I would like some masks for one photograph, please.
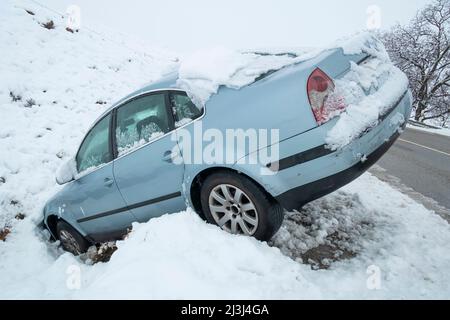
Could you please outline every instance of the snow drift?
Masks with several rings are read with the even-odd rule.
[[[450,227],[443,219],[368,174],[340,191],[307,205],[303,211],[289,213],[279,233],[270,245],[246,237],[228,234],[202,220],[192,210],[163,216],[143,224],[135,224],[131,233],[126,240],[117,242],[118,249],[107,263],[85,264],[79,259],[36,236],[33,225],[25,221],[19,224],[5,243],[0,243],[1,298],[86,298],[217,299],[267,299],[398,298],[448,298],[450,287],[447,270],[450,260],[447,244],[450,239]],[[374,275],[377,280],[374,287],[370,281]],[[322,265],[328,268],[318,270]]]

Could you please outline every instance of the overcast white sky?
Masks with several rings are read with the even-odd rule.
[[[388,28],[396,22],[406,23],[417,11],[432,0],[312,0],[308,1],[298,0],[164,0],[155,1],[133,0],[122,1],[100,0],[36,0],[64,13],[68,5],[75,4],[81,8],[82,26],[92,26],[99,23],[111,29],[132,34],[150,44],[169,48],[178,51],[191,51],[197,48],[219,45],[236,48],[323,46],[340,37],[366,28],[368,16],[367,8],[372,5],[377,5],[381,10],[381,28]]]

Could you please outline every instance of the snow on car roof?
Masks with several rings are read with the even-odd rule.
[[[153,90],[158,90],[170,88],[185,90],[196,105],[205,105],[211,96],[217,93],[220,87],[223,86],[234,89],[238,89],[251,84],[258,80],[263,76],[279,70],[285,67],[309,60],[317,56],[326,50],[332,50],[341,47],[345,54],[351,55],[366,52],[373,56],[379,56],[384,50],[379,49],[379,41],[370,33],[361,33],[339,40],[324,48],[279,48],[248,50],[233,50],[220,46],[197,51],[184,57],[178,65],[178,69],[167,74],[160,79],[133,92],[112,105],[98,119],[102,118],[109,111],[121,103],[137,95]]]
[[[273,49],[261,49],[249,51],[234,51],[216,46],[216,48],[200,51],[189,56],[179,64],[179,69],[163,76],[160,80],[151,83],[129,94],[113,104],[106,110],[101,115],[96,122],[115,107],[127,100],[133,97],[152,90],[175,89],[181,89],[187,92],[196,105],[204,105],[210,97],[217,92],[220,86],[225,86],[236,89],[249,85],[258,80],[262,75],[279,70],[286,66],[301,62],[314,57],[324,50],[302,49],[281,50]]]
[[[323,50],[317,50],[302,52],[302,54],[291,52],[248,51],[240,51],[232,50],[222,47],[214,47],[214,48],[198,51],[188,56],[181,62],[178,75],[177,86],[191,93],[195,103],[203,105],[207,102],[210,97],[218,91],[219,87],[224,86],[234,89],[238,89],[253,83],[262,75],[271,72],[279,70],[284,67],[298,63],[313,58]]]

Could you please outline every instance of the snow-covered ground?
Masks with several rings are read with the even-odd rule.
[[[0,298],[228,298],[232,299],[267,298],[374,298],[450,298],[450,225],[440,217],[370,174],[366,174],[341,190],[308,205],[300,212],[287,213],[282,227],[271,243],[262,243],[251,238],[230,235],[203,221],[190,210],[164,216],[143,224],[135,224],[127,239],[117,243],[118,249],[107,263],[89,264],[61,250],[57,243],[48,242],[46,233],[36,228],[44,202],[58,189],[54,180],[55,172],[62,162],[71,157],[87,128],[108,104],[146,83],[153,81],[177,67],[176,56],[157,48],[142,48],[117,35],[104,35],[84,29],[73,33],[65,30],[65,22],[62,18],[29,2],[4,0],[0,4],[0,133],[0,231],[7,229],[11,231],[0,244]],[[51,20],[54,24],[54,30],[42,27]]]
[[[200,298],[249,299],[253,298],[298,299],[369,298],[373,299],[390,298],[448,299],[450,294],[448,244],[450,240],[450,226],[441,218],[371,175],[367,174],[340,191],[307,205],[302,212],[289,213],[280,231],[270,245],[247,237],[230,235],[203,221],[190,210],[161,217],[144,224],[135,225],[127,240],[117,242],[118,248],[108,263],[88,265],[68,253],[63,253],[56,245],[45,242],[28,219],[17,224],[5,242],[0,244],[0,298]]]

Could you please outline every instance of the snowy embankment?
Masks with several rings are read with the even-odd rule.
[[[86,264],[82,260],[62,251],[58,244],[47,241],[46,234],[36,228],[44,202],[58,189],[54,181],[54,173],[61,163],[70,157],[89,126],[105,106],[143,84],[154,80],[175,67],[172,55],[148,48],[145,55],[122,45],[115,35],[108,40],[97,34],[83,30],[73,33],[66,30],[62,19],[26,1],[24,6],[15,1],[3,1],[0,5],[0,48],[2,53],[0,87],[0,230],[6,227],[11,231],[0,244],[0,298],[245,298],[450,298],[449,251],[450,227],[443,219],[368,173],[340,191],[307,205],[301,212],[288,213],[282,228],[270,244],[259,242],[251,238],[230,235],[201,220],[190,210],[161,217],[144,224],[135,224],[127,240],[117,242],[118,249],[108,263]],[[43,28],[51,19],[54,23],[54,29]]]
[[[170,71],[176,66],[173,55],[154,49],[138,52],[129,48],[133,46],[118,35],[104,36],[84,29],[77,32],[66,31],[66,19],[27,1],[2,1],[0,5],[0,50],[2,54],[0,61],[0,147],[2,151],[0,159],[0,200],[2,207],[0,218],[0,227],[13,223],[15,214],[24,213],[29,216],[36,211],[54,190],[56,169],[67,159],[74,154],[85,132],[95,119],[107,106],[134,90],[161,77],[163,73]]]
[[[190,210],[161,217],[144,224],[135,225],[128,239],[117,243],[118,249],[107,263],[87,265],[68,253],[64,253],[54,244],[49,244],[38,238],[31,223],[26,221],[18,224],[6,242],[0,244],[1,298],[207,298],[244,299],[289,298],[293,299],[316,298],[449,298],[450,286],[448,271],[450,260],[448,245],[450,238],[450,227],[443,219],[371,175],[367,174],[342,190],[310,204],[301,213],[289,213],[281,229],[270,246],[247,237],[230,235],[203,221]],[[320,263],[329,268],[316,270]]]

